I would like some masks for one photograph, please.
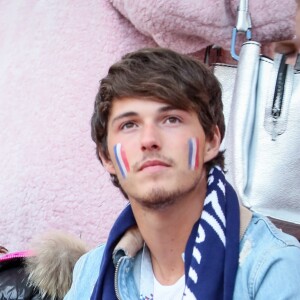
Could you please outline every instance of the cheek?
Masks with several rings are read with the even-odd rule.
[[[119,169],[121,173],[123,178],[126,178],[128,173],[130,170],[130,169],[126,153],[121,143],[119,143],[114,146],[114,153],[117,164]]]
[[[188,141],[188,165],[190,170],[195,170],[199,168],[199,139],[197,138],[190,138]]]

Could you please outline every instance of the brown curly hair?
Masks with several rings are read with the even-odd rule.
[[[91,133],[93,141],[96,143],[96,152],[98,157],[102,163],[99,153],[103,155],[105,159],[109,159],[109,155],[107,145],[107,125],[112,103],[114,99],[120,99],[124,97],[137,97],[151,99],[169,104],[176,108],[188,111],[195,111],[207,137],[212,138],[214,133],[213,129],[217,125],[220,131],[222,141],[225,133],[225,127],[221,97],[222,94],[219,82],[210,70],[202,63],[196,59],[188,56],[180,54],[168,49],[160,48],[146,48],[124,55],[121,60],[111,66],[106,77],[101,80],[100,87],[95,100],[94,109],[91,121]],[[224,170],[224,154],[221,150],[216,157],[205,164],[208,171],[213,165],[218,165]],[[111,178],[114,185],[120,188],[124,195],[127,196],[122,189],[116,176],[111,173]]]

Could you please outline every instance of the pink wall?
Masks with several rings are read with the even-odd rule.
[[[74,1],[51,1],[41,0],[9,1],[0,2],[0,187],[0,222],[1,234],[0,243],[11,250],[23,249],[32,237],[50,228],[57,228],[71,232],[85,240],[92,246],[104,241],[115,216],[126,203],[112,184],[95,156],[95,147],[90,137],[90,119],[99,80],[107,71],[108,66],[126,52],[147,45],[152,45],[150,40],[141,35],[104,0]]]
[[[95,156],[95,147],[90,137],[90,119],[100,78],[106,74],[108,67],[124,53],[142,47],[155,45],[154,40],[161,46],[168,47],[187,53],[196,52],[212,42],[227,47],[230,43],[231,28],[235,23],[236,0],[194,0],[190,2],[174,0],[145,1],[119,0],[69,0],[59,1],[37,0],[1,0],[0,5],[0,228],[0,243],[13,251],[25,248],[32,237],[51,228],[60,229],[74,233],[92,246],[104,241],[115,217],[126,203],[112,184]],[[254,0],[249,2],[253,18],[254,37],[266,41],[290,38],[293,34],[295,1]],[[115,5],[129,21],[114,8],[111,3]]]

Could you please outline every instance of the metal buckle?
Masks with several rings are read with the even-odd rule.
[[[247,40],[251,40],[252,36],[252,32],[251,30],[252,28],[251,19],[250,15],[248,11],[248,3],[242,5],[242,0],[237,10],[237,20],[236,27],[233,28],[232,33],[231,46],[230,50],[232,58],[238,61],[240,56],[236,53],[235,48],[237,36],[237,34],[242,33],[246,34],[245,35]]]

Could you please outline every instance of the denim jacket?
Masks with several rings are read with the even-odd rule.
[[[239,265],[237,273],[233,300],[245,300],[249,299],[264,300],[268,299],[281,300],[286,299],[293,300],[300,299],[300,243],[293,237],[284,233],[278,229],[266,218],[258,214],[254,213],[251,220],[240,241],[240,248]],[[143,270],[143,280],[141,280],[141,268],[143,251],[139,251],[136,257],[122,256],[118,261],[116,269],[115,281],[116,293],[119,299],[130,300],[140,299],[140,290],[148,289],[152,289],[153,285],[153,279],[150,256],[146,254],[146,270]],[[104,244],[86,254],[80,258],[75,267],[73,275],[73,283],[71,288],[64,300],[89,300],[98,277],[102,257],[105,246]]]

